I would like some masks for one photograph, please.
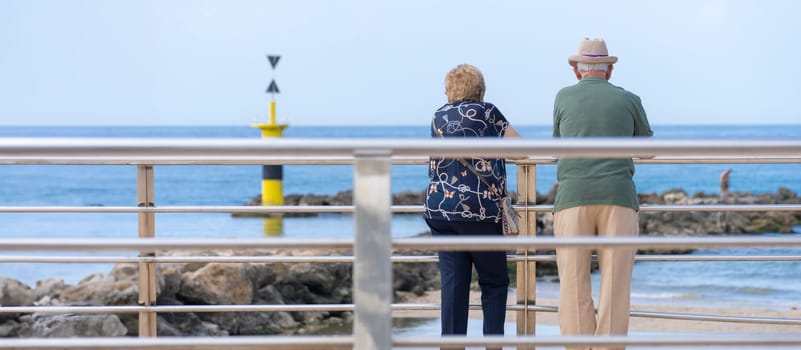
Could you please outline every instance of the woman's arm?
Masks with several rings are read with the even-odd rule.
[[[506,131],[503,138],[521,138],[521,136],[511,125],[507,125]],[[511,160],[523,160],[528,158],[528,156],[508,156],[504,159]]]
[[[507,126],[504,136],[504,138],[519,138],[522,136],[510,125]]]

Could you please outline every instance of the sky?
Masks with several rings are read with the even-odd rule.
[[[789,0],[554,1],[314,0],[265,1],[261,0],[0,0],[0,125],[242,125],[267,121],[271,95],[264,93],[273,78],[281,91],[275,97],[278,121],[292,125],[426,125],[434,111],[445,103],[444,74],[460,63],[474,64],[483,72],[487,86],[485,100],[494,103],[514,125],[551,125],[554,94],[561,88],[576,83],[566,58],[576,52],[581,38],[605,38],[611,55],[619,57],[611,82],[640,96],[652,125],[767,124],[801,124],[801,63],[801,25],[796,17],[801,13],[801,1]],[[267,54],[282,55],[274,71],[266,58]]]

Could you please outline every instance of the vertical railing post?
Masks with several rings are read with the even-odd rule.
[[[157,296],[156,289],[156,264],[153,262],[139,262],[139,305],[150,306],[155,305]],[[153,207],[155,202],[153,169],[153,165],[137,165],[137,199],[138,207]],[[138,328],[140,337],[155,337],[157,334],[156,313],[152,311],[139,312],[139,326]],[[139,238],[151,238],[155,237],[155,214],[152,212],[140,212],[138,215],[138,226]],[[139,256],[145,256],[150,257],[155,256],[155,252],[151,251],[140,251]]]
[[[517,335],[535,335],[536,315],[535,311],[529,310],[529,306],[536,304],[536,261],[529,261],[529,257],[536,252],[532,249],[519,249],[518,253],[525,257],[525,261],[516,263],[516,281],[517,287],[516,300],[519,305],[523,305],[524,311],[517,311]],[[517,164],[517,180],[518,206],[523,206],[522,225],[523,229],[520,235],[537,236],[536,212],[528,208],[536,204],[536,164],[528,164],[522,161]],[[533,347],[522,346],[517,349],[533,349]]]
[[[391,258],[391,181],[390,174],[391,158],[390,152],[358,152],[354,153],[354,207],[355,237],[353,279],[354,324],[353,328],[354,342],[354,350],[390,350],[392,345],[391,328],[392,277]]]

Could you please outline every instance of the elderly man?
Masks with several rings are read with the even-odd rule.
[[[558,187],[554,208],[554,229],[556,237],[599,236],[635,236],[639,234],[637,193],[633,180],[634,166],[631,158],[563,158],[558,161],[557,179]],[[609,82],[617,57],[608,55],[607,46],[602,39],[583,39],[580,44],[578,54],[569,57],[568,61],[579,83],[561,89],[555,97],[553,127],[553,137],[626,137],[651,136],[652,132],[639,97]],[[635,249],[625,248],[598,248],[601,277],[597,321],[591,291],[590,268],[592,250],[588,249],[565,248],[557,250],[557,260],[560,283],[559,320],[562,335],[625,335],[628,331],[630,300],[630,286]]]

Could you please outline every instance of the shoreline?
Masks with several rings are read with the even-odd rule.
[[[788,334],[801,332],[801,325],[786,325],[751,323],[710,321],[681,320],[631,316],[629,332],[668,333],[764,333]],[[787,309],[745,308],[737,307],[726,307],[722,305],[709,306],[675,305],[658,305],[639,303],[633,300],[631,310],[670,313],[683,313],[751,317],[784,318],[801,319],[801,311],[798,307]],[[558,330],[558,312],[536,312],[536,324],[554,327]],[[400,318],[409,317],[439,319],[439,311],[404,311],[394,312],[392,316]],[[439,290],[430,291],[419,297],[408,300],[407,303],[440,303]],[[545,306],[557,306],[557,299],[549,299],[537,298],[537,304]],[[471,290],[471,304],[480,304],[480,292]],[[471,310],[469,314],[471,319],[478,320],[482,319],[481,310]],[[507,314],[507,323],[515,323],[516,317],[516,312],[510,310]],[[517,303],[515,293],[510,293],[507,301],[509,305]]]

